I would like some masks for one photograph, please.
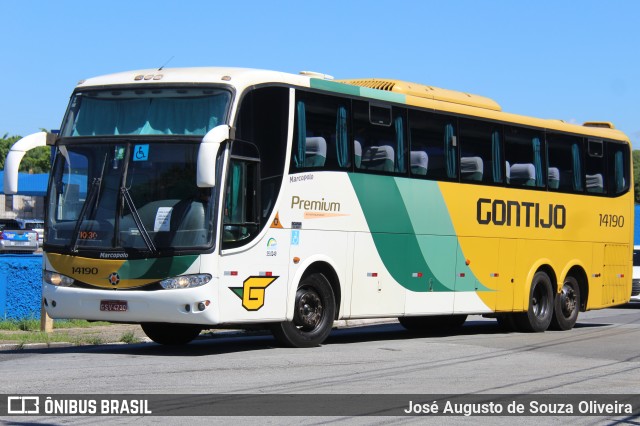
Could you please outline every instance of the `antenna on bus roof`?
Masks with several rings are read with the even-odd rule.
[[[302,75],[314,78],[319,78],[327,80],[332,80],[335,78],[332,76],[327,74],[311,71],[300,71],[299,74]]]
[[[162,71],[162,69],[176,56],[173,56],[169,58],[162,66],[158,68],[158,71]]]

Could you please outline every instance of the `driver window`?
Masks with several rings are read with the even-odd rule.
[[[225,189],[223,223],[223,234],[222,238],[223,248],[232,248],[248,242],[257,235],[259,225],[258,214],[257,186],[258,162],[249,160],[241,160],[232,158],[229,169]]]

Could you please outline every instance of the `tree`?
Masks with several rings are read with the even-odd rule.
[[[36,173],[48,173],[50,170],[50,163],[51,149],[47,145],[46,147],[39,147],[29,151],[25,155],[20,165],[19,172]],[[4,165],[7,153],[12,145],[22,137],[18,136],[13,136],[9,137],[6,133],[0,140],[0,169],[4,170]]]

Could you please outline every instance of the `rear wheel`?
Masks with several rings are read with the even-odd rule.
[[[335,298],[330,283],[322,273],[313,273],[303,278],[297,290],[294,308],[294,316],[292,321],[287,321],[273,325],[272,330],[274,336],[279,343],[291,347],[312,347],[320,345],[330,334],[335,316]]]
[[[402,326],[408,330],[417,331],[425,331],[429,330],[433,331],[442,330],[448,330],[461,327],[467,319],[467,315],[437,315],[435,316],[413,316],[399,317],[398,320]]]
[[[517,314],[516,321],[518,328],[524,331],[537,332],[544,332],[549,326],[553,316],[553,291],[550,278],[545,272],[539,271],[534,276],[531,284],[528,308],[527,313]]]
[[[202,330],[200,327],[187,324],[161,323],[143,323],[141,326],[145,334],[154,342],[165,345],[183,345],[189,343],[199,335]]]
[[[581,303],[579,287],[577,280],[573,277],[569,276],[566,279],[560,292],[555,295],[554,306],[554,312],[550,327],[556,330],[570,330],[575,324],[577,320]]]

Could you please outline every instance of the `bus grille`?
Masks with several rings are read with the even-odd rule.
[[[393,81],[373,79],[361,79],[357,80],[349,80],[349,84],[374,89],[388,91],[392,91],[395,86],[395,82]]]

